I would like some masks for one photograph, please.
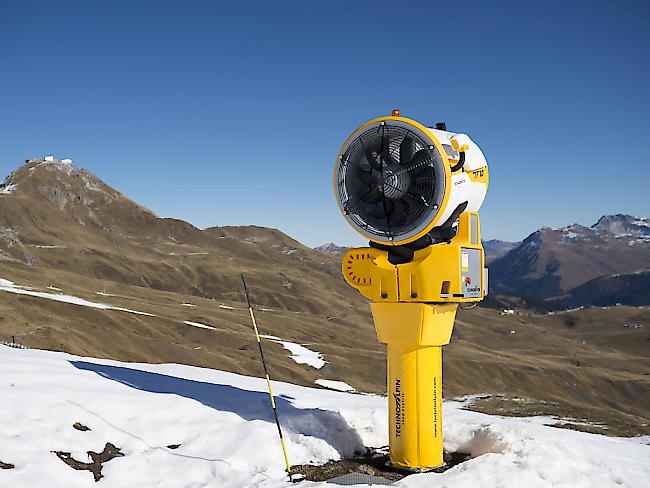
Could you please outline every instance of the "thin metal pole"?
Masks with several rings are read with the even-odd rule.
[[[251,304],[247,286],[242,272],[241,277],[245,293],[251,320],[253,325],[263,367],[275,420],[282,448],[287,472],[290,480],[292,483],[292,474],[283,436],[274,399],[268,371],[266,364],[262,346],[258,329]]]

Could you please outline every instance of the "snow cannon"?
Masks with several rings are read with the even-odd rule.
[[[486,159],[477,145],[465,134],[447,131],[445,123],[439,123],[433,128],[403,117],[394,109],[392,116],[376,118],[360,126],[344,143],[335,163],[334,182],[336,200],[342,215],[357,232],[370,241],[368,247],[349,249],[342,258],[342,272],[346,282],[371,301],[370,306],[379,342],[387,344],[387,376],[390,460],[397,468],[428,469],[443,465],[442,414],[442,346],[450,342],[457,307],[463,303],[478,302],[487,294],[487,274],[480,232],[479,209],[487,192],[488,170]]]

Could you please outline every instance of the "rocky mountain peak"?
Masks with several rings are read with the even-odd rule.
[[[650,218],[645,218],[622,214],[616,214],[614,215],[605,215],[600,218],[597,223],[592,226],[592,229],[611,233],[618,237],[641,237],[650,238]]]
[[[348,247],[338,245],[334,243],[328,243],[315,247],[314,250],[330,254],[337,255],[342,254],[347,251]]]
[[[56,212],[83,225],[94,225],[100,228],[108,229],[121,220],[141,220],[146,215],[146,219],[155,217],[151,211],[135,203],[108,185],[88,170],[79,168],[70,162],[56,160],[32,159],[26,161],[23,165],[6,177],[0,185],[0,201],[7,205],[29,202],[29,207],[33,209],[38,208],[42,211]]]
[[[31,189],[37,189],[43,195],[49,192],[43,191],[43,187],[56,187],[60,192],[75,190],[79,193],[92,192],[96,194],[110,195],[113,199],[122,195],[107,185],[103,181],[87,170],[76,167],[72,163],[56,160],[31,159],[27,161],[20,167],[8,175],[0,185],[0,189],[5,188],[5,194],[17,192],[22,193],[27,192]]]

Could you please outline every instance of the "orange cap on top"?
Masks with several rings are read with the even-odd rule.
[[[398,109],[393,109],[392,112],[392,116],[399,117],[400,115],[400,110]]]

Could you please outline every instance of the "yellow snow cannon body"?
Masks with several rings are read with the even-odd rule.
[[[345,281],[371,301],[370,306],[379,342],[387,344],[387,376],[390,460],[398,468],[427,469],[443,466],[442,413],[442,346],[450,342],[458,303],[481,301],[487,293],[487,271],[485,267],[478,211],[487,192],[488,170],[484,154],[466,135],[449,132],[441,122],[434,128],[428,128],[393,111],[393,116],[374,119],[359,127],[344,144],[335,164],[334,186],[338,206],[347,222],[370,242],[368,247],[349,249],[342,258],[342,271]]]

